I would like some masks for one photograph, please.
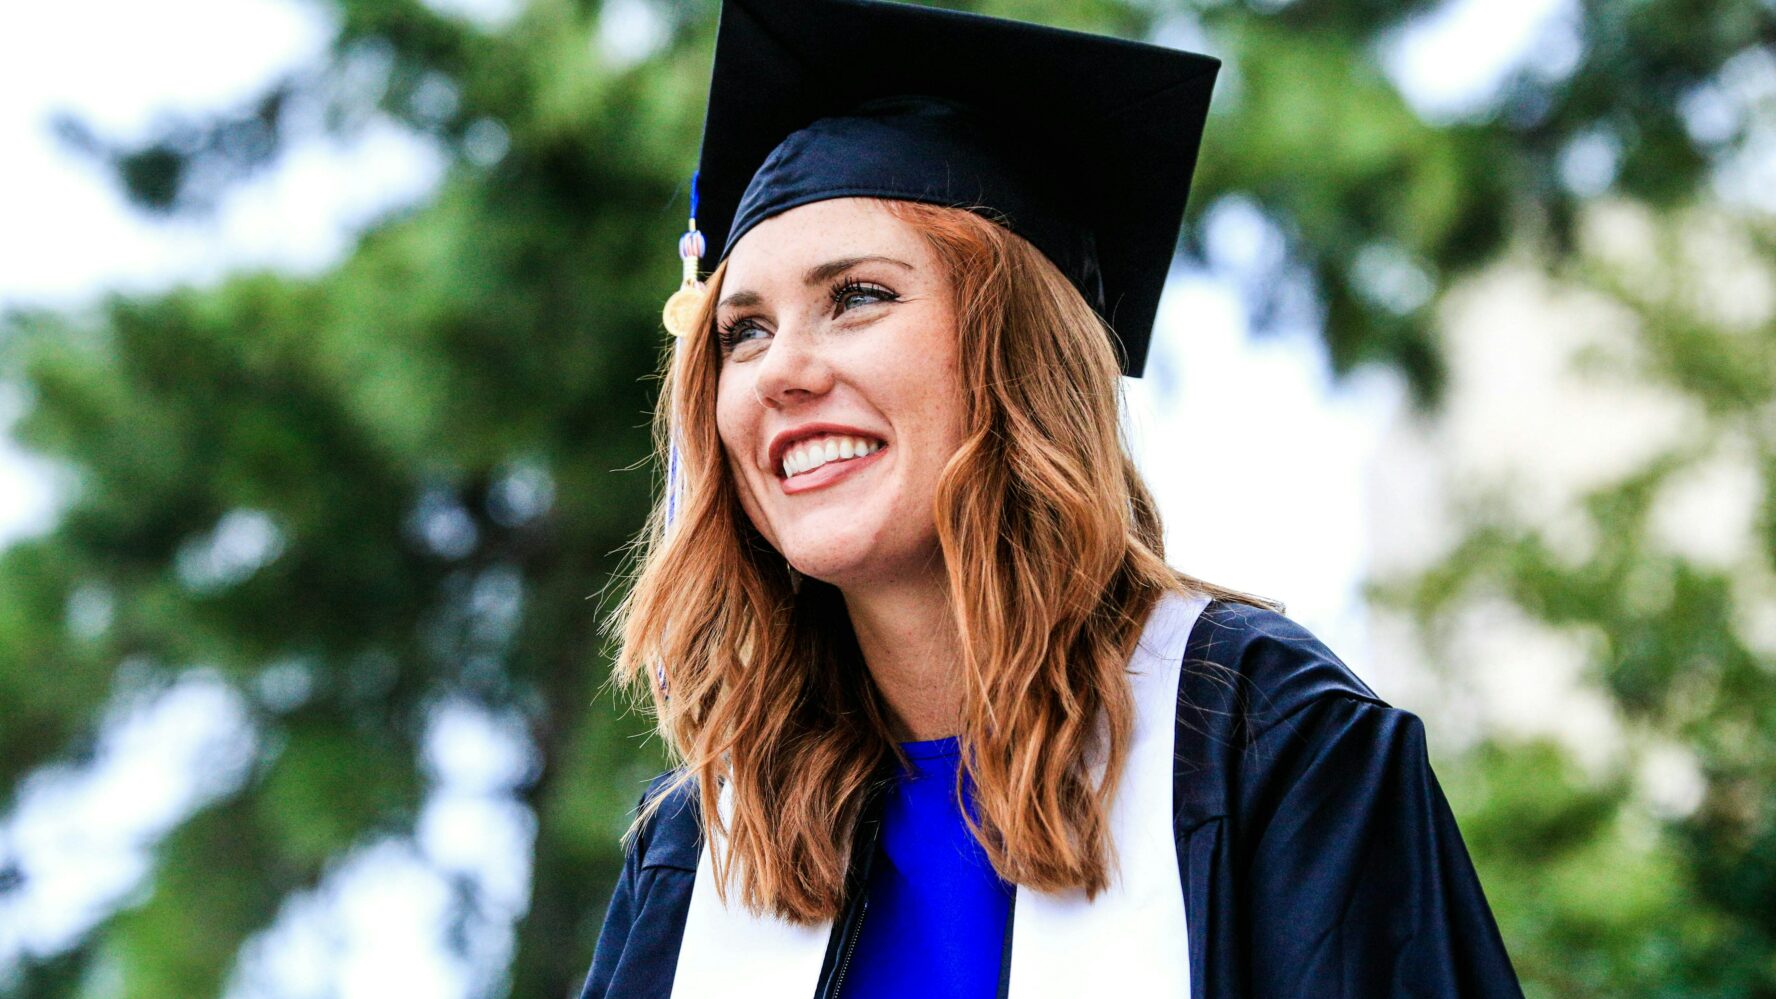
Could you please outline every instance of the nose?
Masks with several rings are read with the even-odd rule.
[[[833,385],[833,371],[816,336],[805,327],[800,329],[779,329],[758,363],[755,389],[759,400],[766,408],[779,409],[788,408],[826,394]]]

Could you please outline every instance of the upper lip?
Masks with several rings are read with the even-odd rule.
[[[880,441],[884,439],[881,435],[862,429],[846,425],[822,422],[803,424],[783,430],[771,439],[768,450],[769,467],[774,472],[781,472],[785,455],[792,446],[803,440],[824,434],[847,435]]]

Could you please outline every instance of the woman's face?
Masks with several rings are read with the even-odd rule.
[[[924,237],[871,199],[847,198],[814,202],[770,218],[748,231],[729,254],[716,320],[723,353],[717,391],[717,423],[742,505],[756,528],[801,572],[843,588],[876,586],[927,574],[940,565],[933,510],[937,479],[962,438],[962,395],[957,366],[957,335],[950,278]]]

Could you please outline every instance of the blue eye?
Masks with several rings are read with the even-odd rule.
[[[745,318],[720,325],[718,331],[718,341],[723,353],[727,353],[740,343],[750,339],[750,334],[766,332],[753,319]]]
[[[869,304],[896,300],[897,296],[891,291],[882,287],[853,280],[845,280],[836,285],[832,290],[831,296],[836,310],[846,311],[854,304]]]

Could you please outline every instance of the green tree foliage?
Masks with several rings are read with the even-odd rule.
[[[247,697],[259,748],[244,776],[175,826],[157,846],[150,886],[63,953],[13,970],[13,995],[187,997],[219,994],[247,940],[358,845],[411,834],[426,787],[420,740],[435,707],[455,698],[522,721],[534,764],[516,794],[536,819],[530,903],[498,990],[517,996],[568,996],[583,973],[620,855],[616,835],[659,753],[607,692],[600,615],[655,482],[645,464],[659,302],[676,281],[675,243],[700,129],[716,3],[660,4],[666,43],[631,65],[595,45],[603,13],[593,0],[533,0],[505,25],[472,24],[412,0],[330,0],[340,31],[327,62],[279,82],[258,100],[127,148],[68,120],[60,133],[109,162],[143,211],[205,211],[220,184],[265,166],[317,116],[339,131],[387,114],[445,148],[452,164],[435,197],[367,233],[344,261],[318,277],[242,273],[212,287],[108,298],[81,313],[7,316],[0,360],[29,401],[16,436],[69,470],[79,488],[54,531],[0,552],[0,806],[9,809],[28,774],[91,754],[107,706],[121,689],[209,669]],[[1286,283],[1310,289],[1337,370],[1374,362],[1397,367],[1430,405],[1445,378],[1431,314],[1437,293],[1510,251],[1526,252],[1566,279],[1605,288],[1614,279],[1580,251],[1576,225],[1588,201],[1556,179],[1574,141],[1602,141],[1620,154],[1610,195],[1671,214],[1707,200],[1710,171],[1745,141],[1745,127],[1699,139],[1684,128],[1682,105],[1736,57],[1776,41],[1776,11],[1758,0],[1581,4],[1580,52],[1567,72],[1514,78],[1496,108],[1460,121],[1425,121],[1378,68],[1376,52],[1425,2],[998,0],[976,10],[1131,36],[1190,36],[1229,62],[1195,190],[1193,218],[1223,197],[1247,199],[1287,237]],[[1534,614],[1599,633],[1598,679],[1635,722],[1695,746],[1709,780],[1705,805],[1662,832],[1623,782],[1596,784],[1551,747],[1488,745],[1456,779],[1477,856],[1527,980],[1543,995],[1776,995],[1770,943],[1776,906],[1776,698],[1769,693],[1770,660],[1734,638],[1743,600],[1721,576],[1644,547],[1645,497],[1691,457],[1680,453],[1590,505],[1608,545],[1580,567],[1547,556],[1522,524],[1484,522],[1448,564],[1389,592],[1430,628],[1476,583],[1500,584]],[[1613,287],[1646,318],[1646,367],[1758,442],[1766,499],[1756,559],[1776,551],[1769,329],[1734,339],[1644,286]],[[244,530],[260,554],[243,567],[219,555]],[[1424,285],[1424,295],[1392,292],[1380,273]],[[300,697],[268,694],[293,677]]]
[[[1760,218],[1722,219],[1717,212],[1694,209],[1641,217],[1650,227],[1644,246],[1580,245],[1556,274],[1568,287],[1603,294],[1622,314],[1618,347],[1585,354],[1582,372],[1594,381],[1655,391],[1686,414],[1682,433],[1655,447],[1636,467],[1578,495],[1564,527],[1528,521],[1505,497],[1479,497],[1470,504],[1466,531],[1450,554],[1427,570],[1377,586],[1378,597],[1407,611],[1427,635],[1440,636],[1473,596],[1504,597],[1556,632],[1581,639],[1587,676],[1617,709],[1630,749],[1610,767],[1617,783],[1672,746],[1698,772],[1699,802],[1673,810],[1621,786],[1600,799],[1597,783],[1544,772],[1513,792],[1504,776],[1526,761],[1494,753],[1476,761],[1505,794],[1557,797],[1550,788],[1571,787],[1565,808],[1592,798],[1597,834],[1572,840],[1571,872],[1596,881],[1592,891],[1530,866],[1499,881],[1532,886],[1542,895],[1504,908],[1518,923],[1518,953],[1547,964],[1545,994],[1581,996],[1776,996],[1776,652],[1776,342],[1776,322],[1758,297],[1776,259],[1776,224]],[[1719,531],[1719,524],[1672,524],[1674,509],[1747,519],[1729,554],[1683,542],[1686,530]],[[1560,846],[1560,834],[1524,842],[1480,842],[1487,857],[1507,869]],[[1540,806],[1503,799],[1484,810],[1535,815]],[[1716,503],[1687,509],[1673,503],[1699,491]],[[1721,482],[1722,468],[1752,487],[1743,491]]]

